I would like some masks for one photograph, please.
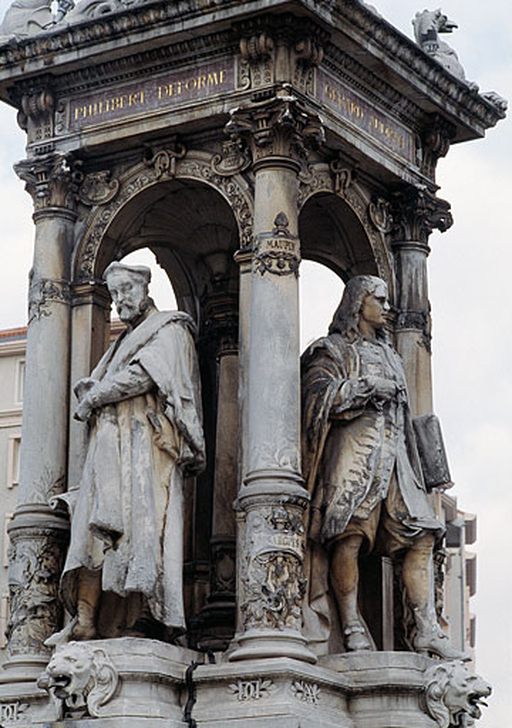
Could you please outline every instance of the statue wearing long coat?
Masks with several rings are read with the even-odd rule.
[[[302,357],[302,437],[303,471],[311,497],[308,533],[310,541],[310,594],[309,605],[328,633],[328,548],[350,528],[354,520],[363,525],[384,501],[397,530],[391,548],[397,548],[401,538],[412,539],[430,530],[442,534],[442,527],[428,501],[412,427],[404,370],[399,355],[382,337],[370,342],[357,335],[351,340],[337,332],[313,342]],[[397,395],[385,402],[378,399],[371,383],[372,376],[395,382]],[[369,550],[374,546],[374,536],[366,534]]]
[[[78,576],[81,568],[102,573],[102,595],[122,597],[129,627],[131,603],[134,622],[143,598],[152,618],[169,628],[181,630],[185,627],[182,581],[183,555],[183,477],[203,469],[205,459],[197,360],[190,316],[179,312],[159,312],[153,307],[143,322],[123,334],[107,351],[91,375],[99,383],[95,387],[99,401],[91,418],[87,453],[79,490],[72,512],[71,540],[61,584],[62,599],[72,615],[76,613]],[[99,632],[108,635],[116,630],[112,624],[101,630],[101,614]]]

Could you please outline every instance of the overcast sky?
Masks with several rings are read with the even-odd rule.
[[[512,245],[509,216],[512,205],[512,126],[508,119],[489,131],[486,139],[455,146],[439,166],[440,196],[451,202],[456,225],[444,235],[435,232],[431,237],[430,294],[433,311],[434,392],[436,413],[440,416],[456,487],[451,493],[457,495],[460,508],[478,514],[478,594],[472,604],[477,616],[477,669],[496,689],[479,728],[507,728],[512,722],[512,570],[510,564],[512,524],[512,396],[511,297]],[[15,112],[0,105],[0,171],[2,222],[2,244],[0,329],[25,324],[26,282],[31,262],[32,239],[31,202],[12,170],[12,164],[24,156],[24,134],[16,127]],[[469,79],[476,81],[482,91],[493,90],[512,100],[512,25],[510,0],[496,0],[485,4],[478,0],[445,0],[441,8],[460,26],[447,40],[457,51]],[[318,276],[305,268],[301,280],[303,304],[303,341],[323,334],[342,289],[332,275],[327,272],[320,302]],[[405,34],[412,36],[411,18],[420,7],[419,0],[374,0],[373,5]],[[163,284],[157,282],[161,306],[168,307]],[[0,0],[1,12],[10,2]]]

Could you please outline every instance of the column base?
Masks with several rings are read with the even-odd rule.
[[[0,686],[5,684],[22,683],[29,684],[35,682],[45,667],[49,659],[49,655],[33,654],[35,655],[26,654],[28,655],[10,656],[2,666],[2,670],[0,673]]]
[[[271,631],[254,629],[245,632],[237,637],[238,647],[228,656],[231,662],[242,660],[283,657],[291,658],[312,664],[316,663],[317,657],[307,646],[307,641],[301,634],[293,630],[279,630]]]

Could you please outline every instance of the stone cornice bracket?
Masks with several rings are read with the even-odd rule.
[[[41,144],[53,138],[54,134],[54,125],[55,97],[48,79],[44,78],[39,80],[37,84],[24,85],[12,92],[13,100],[18,107],[17,122],[21,129],[27,133],[28,144]]]
[[[391,228],[391,232],[394,246],[413,242],[428,249],[428,238],[434,229],[444,232],[452,226],[453,218],[450,209],[450,204],[446,201],[436,197],[426,189],[415,188],[402,192],[395,193],[391,202],[391,212],[393,220]]]
[[[52,153],[37,158],[24,160],[18,163],[14,167],[16,173],[25,183],[25,189],[33,199],[35,214],[51,209],[59,208],[71,214],[75,214],[78,198],[78,191],[83,178],[80,161],[73,158],[71,154],[57,153]]]
[[[233,109],[230,113],[230,119],[225,128],[226,133],[231,136],[235,135],[247,140],[252,154],[253,168],[267,164],[271,161],[274,166],[278,160],[285,166],[291,166],[298,171],[308,157],[308,148],[317,148],[323,143],[325,135],[321,119],[317,114],[309,112],[291,92],[289,85],[283,84],[272,97]]]
[[[240,49],[239,84],[242,88],[253,89],[267,87],[276,82],[291,83],[303,92],[313,92],[314,76],[314,67],[320,64],[324,55],[324,46],[328,39],[329,34],[307,21],[288,15],[260,17],[240,24],[234,29],[240,34]]]
[[[443,119],[438,115],[433,115],[429,123],[425,126],[421,135],[421,146],[422,150],[421,167],[421,171],[428,177],[435,181],[435,174],[438,160],[447,155],[450,145],[456,134],[456,129],[452,124]]]

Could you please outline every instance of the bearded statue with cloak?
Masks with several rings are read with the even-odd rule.
[[[68,639],[85,639],[133,634],[171,639],[185,630],[182,579],[183,559],[184,481],[204,469],[205,457],[199,377],[192,318],[179,311],[158,311],[148,296],[149,269],[112,263],[105,272],[105,279],[119,316],[128,327],[110,347],[89,377],[78,382],[75,388],[79,403],[74,417],[88,423],[89,431],[86,457],[79,489],[65,496],[72,512],[71,539],[61,583],[61,594],[66,608],[74,618],[67,630]]]

